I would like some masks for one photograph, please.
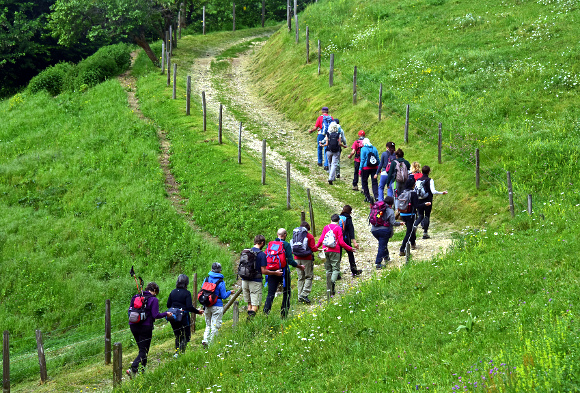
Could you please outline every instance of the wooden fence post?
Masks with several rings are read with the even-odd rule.
[[[528,214],[531,216],[533,212],[532,205],[532,195],[530,194],[528,194],[527,202],[528,202],[527,206]]]
[[[297,45],[299,41],[299,26],[297,12],[297,0],[294,0],[294,10],[295,28],[295,39]]]
[[[191,91],[191,76],[189,75],[187,76],[186,95],[186,115],[190,116],[190,111]]]
[[[9,343],[9,331],[5,330],[3,333],[3,358],[2,356],[3,362],[3,393],[10,393],[10,366]]]
[[[207,7],[203,6],[203,12],[202,16],[203,20],[203,35],[207,34],[206,33],[206,16],[205,18],[206,13],[205,10],[206,12],[206,8]]]
[[[330,301],[331,297],[332,285],[331,276],[333,275],[329,272],[326,273],[326,278],[327,296],[327,301]]]
[[[169,31],[166,31],[165,34],[165,49],[169,55],[170,52],[170,44]]]
[[[44,384],[47,380],[47,371],[45,355],[44,351],[42,338],[42,334],[40,330],[36,330],[36,337],[38,357],[40,372],[41,384]]]
[[[510,171],[507,171],[507,184],[509,196],[510,211],[512,218],[515,217],[514,203],[513,200],[513,192],[511,179],[511,175]]]
[[[179,39],[183,38],[181,36],[181,9],[178,13],[178,37]]]
[[[353,81],[353,104],[354,106],[357,102],[357,66],[354,66]]]
[[[329,87],[331,87],[333,86],[333,82],[334,64],[334,54],[330,54],[330,59],[329,78]]]
[[[221,144],[222,144],[222,116],[223,106],[220,102],[218,121],[218,143]]]
[[[408,143],[408,138],[409,120],[409,109],[410,107],[407,103],[406,110],[406,119],[405,124],[404,139],[405,143]]]
[[[262,13],[261,26],[263,29],[265,22],[265,0],[262,0]]]
[[[302,210],[301,213],[301,219],[300,223],[304,222],[306,220],[306,216],[305,211]]]
[[[227,310],[231,307],[238,297],[242,292],[242,290],[240,287],[236,293],[235,293],[224,307],[223,312],[223,314],[225,314]]]
[[[315,224],[313,208],[312,203],[310,191],[310,188],[307,188],[307,196],[309,205],[309,209],[310,223],[312,233],[315,238],[316,236]]]
[[[177,48],[177,24],[175,24],[173,30],[173,47],[176,48]]]
[[[110,303],[110,299],[107,299],[105,306],[105,365],[109,365],[111,362],[111,322]]]
[[[306,64],[309,64],[309,28],[310,27],[306,26],[306,60]]]
[[[207,121],[206,102],[205,91],[202,91],[202,102],[203,120],[203,130],[205,133],[207,125]]]
[[[238,147],[238,164],[241,164],[241,157],[242,133],[242,122],[240,122],[239,130]]]
[[[236,20],[235,15],[235,1],[233,4],[232,15],[233,13],[233,32],[235,32],[235,18]]]
[[[197,272],[195,272],[193,276],[193,290],[194,295],[192,301],[193,299],[193,306],[196,307],[197,305],[197,292],[198,294],[197,288],[198,290],[197,281]],[[196,318],[197,314],[193,313],[193,316],[190,328],[190,333],[195,333],[196,331]]]
[[[321,71],[321,42],[322,41],[318,40],[318,75],[320,75]]]
[[[290,33],[291,29],[291,11],[290,0],[287,0],[287,24],[288,30]]]
[[[173,65],[173,84],[172,99],[176,99],[176,77],[177,65],[175,62]]]
[[[405,263],[408,264],[409,264],[410,260],[410,254],[411,256],[410,247],[410,242],[407,242],[406,247],[406,259]]]
[[[480,161],[479,148],[476,148],[475,152],[476,170],[476,189],[479,189],[480,183]]]
[[[287,209],[291,209],[290,200],[291,193],[290,188],[290,182],[291,176],[290,167],[290,163],[288,160],[286,163],[286,168],[287,174],[286,178],[287,194]]]
[[[162,73],[163,75],[165,72],[165,44],[166,43],[162,42],[162,57],[161,61]]]
[[[122,377],[122,344],[119,342],[115,342],[113,348],[113,387],[117,387],[121,385]]]
[[[234,332],[236,328],[239,321],[239,301],[235,301],[233,305],[232,314],[232,325]]]
[[[171,57],[169,54],[167,57],[167,87],[169,87],[171,82],[171,69],[170,71],[171,65]]]
[[[266,177],[266,139],[263,139],[262,142],[262,185],[265,185]]]
[[[382,83],[380,83],[379,94],[379,103],[378,116],[378,120],[381,121],[382,103],[382,97],[383,87]]]
[[[438,134],[438,163],[441,164],[442,162],[442,124],[440,121],[439,125]]]
[[[169,27],[169,31],[170,47],[170,55],[172,55],[172,50],[174,46],[173,31],[172,25],[171,23]]]

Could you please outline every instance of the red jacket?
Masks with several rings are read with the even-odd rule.
[[[311,250],[313,253],[319,251],[319,250],[315,245],[315,240],[312,234],[308,233],[307,232],[308,246]],[[301,256],[294,255],[294,259],[297,260],[311,260],[313,259],[313,255]]]
[[[333,231],[336,239],[336,245],[332,248],[329,247],[325,250],[328,252],[335,252],[339,254],[341,247],[352,252],[353,248],[344,242],[343,234],[342,230],[338,224],[332,223],[326,226],[325,226],[316,247],[320,247],[321,246],[325,236],[328,231],[331,230]]]

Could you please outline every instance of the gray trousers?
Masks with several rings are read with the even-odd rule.
[[[328,150],[326,152],[329,164],[329,176],[328,180],[331,181],[335,180],[337,174],[340,175],[340,168],[339,170],[340,162],[340,158],[341,152],[332,152]]]
[[[307,297],[310,293],[312,288],[313,274],[313,270],[314,260],[297,260],[298,262],[303,264],[305,267],[304,271],[298,269],[298,279],[297,286],[298,294],[299,298]]]
[[[203,341],[202,342],[209,344],[217,334],[220,328],[222,323],[223,311],[223,307],[214,306],[210,307],[207,307],[204,312],[206,324]]]

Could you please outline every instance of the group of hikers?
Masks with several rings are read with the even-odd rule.
[[[314,257],[316,252],[324,261],[325,271],[330,280],[330,294],[334,297],[336,281],[340,279],[340,265],[343,249],[348,256],[351,273],[355,278],[363,272],[357,268],[354,252],[359,248],[351,215],[352,207],[346,204],[340,213],[331,215],[329,224],[325,226],[318,240],[310,233],[310,225],[305,221],[292,231],[292,240],[287,242],[288,232],[283,228],[278,229],[276,239],[267,243],[264,235],[254,236],[253,247],[242,250],[237,272],[242,281],[242,294],[247,306],[248,320],[253,320],[262,303],[263,281],[265,277],[268,288],[263,310],[264,314],[269,314],[278,289],[282,287],[281,317],[285,319],[290,308],[291,290],[290,266],[298,269],[298,302],[309,304],[313,281]],[[393,227],[406,225],[406,232],[400,248],[400,256],[406,256],[406,246],[410,243],[410,249],[416,249],[416,230],[421,225],[424,239],[430,239],[428,232],[434,194],[448,194],[436,190],[430,175],[431,167],[405,161],[402,149],[395,150],[395,142],[386,142],[386,149],[379,158],[378,151],[367,138],[364,130],[360,130],[348,158],[354,157],[354,174],[352,189],[358,192],[358,181],[360,176],[365,201],[370,205],[368,220],[371,227],[371,232],[379,243],[375,260],[376,269],[382,269],[389,260],[388,243],[394,232]],[[223,302],[233,292],[227,291],[221,265],[215,261],[197,296],[203,310],[196,308],[188,289],[189,279],[184,273],[178,276],[175,289],[168,296],[166,312],[160,312],[158,300],[159,286],[154,282],[149,283],[146,288],[132,298],[129,310],[129,326],[140,351],[126,373],[131,378],[147,364],[147,356],[151,342],[154,319],[166,318],[171,324],[175,337],[175,357],[184,352],[191,337],[190,328],[190,313],[205,315],[206,324],[202,345],[207,346],[211,343],[221,326],[224,309]],[[333,119],[328,113],[328,107],[322,107],[322,113],[311,132],[317,131],[318,165],[329,171],[328,183],[332,185],[336,178],[340,178],[340,161],[341,149],[347,147],[346,139],[338,119]],[[373,196],[367,184],[370,176]]]

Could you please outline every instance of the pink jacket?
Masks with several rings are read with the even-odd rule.
[[[320,248],[326,234],[329,230],[333,230],[336,240],[336,246],[332,248],[327,248],[326,251],[329,252],[333,252],[340,253],[341,247],[346,249],[348,251],[352,251],[352,247],[345,243],[343,237],[343,232],[338,224],[330,224],[325,226],[318,242],[316,245],[316,247]]]

